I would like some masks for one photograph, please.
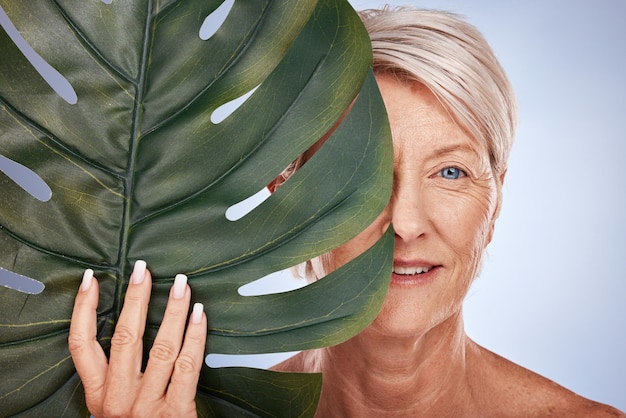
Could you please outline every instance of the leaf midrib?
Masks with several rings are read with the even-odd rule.
[[[150,58],[156,30],[156,14],[153,8],[154,0],[148,0],[147,5],[146,16],[140,64],[136,86],[136,94],[134,103],[130,137],[129,142],[129,156],[126,173],[124,177],[124,188],[125,194],[122,223],[119,246],[116,291],[114,311],[117,315],[121,310],[123,297],[128,281],[124,274],[127,266],[128,244],[131,226],[132,198],[134,192],[135,174],[139,138],[141,129],[142,107],[146,87],[147,75],[150,65]]]

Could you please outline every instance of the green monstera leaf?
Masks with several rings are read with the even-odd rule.
[[[13,42],[21,37],[0,30],[0,277],[29,285],[0,287],[0,414],[31,416],[87,416],[82,389],[66,345],[73,302],[84,268],[93,268],[99,280],[98,339],[108,349],[134,260],[146,259],[155,279],[144,346],[147,352],[158,328],[174,274],[187,273],[194,300],[204,302],[210,325],[207,353],[241,354],[300,350],[336,344],[356,334],[376,316],[388,286],[393,240],[391,231],[361,256],[324,279],[302,289],[273,295],[243,296],[237,291],[241,286],[336,248],[370,224],[385,206],[390,194],[392,149],[385,113],[371,70],[371,53],[368,37],[357,15],[345,0],[112,0],[42,0],[26,1],[0,0],[0,6],[25,40],[74,89],[64,98],[55,92]],[[252,368],[203,368],[197,395],[199,416],[309,416],[314,413],[321,383],[319,375],[279,373]],[[237,221],[225,218],[227,209],[260,191],[337,124],[337,128],[316,154],[269,198]],[[19,167],[50,189],[39,196],[21,175],[9,174],[8,166]],[[248,99],[228,116],[217,116],[222,106],[243,95]],[[203,22],[216,22],[220,15],[227,18],[207,36],[200,36]]]

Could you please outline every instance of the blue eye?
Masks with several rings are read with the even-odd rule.
[[[464,173],[463,171],[456,167],[447,167],[443,169],[442,169],[440,173],[443,178],[448,179],[457,179],[461,177]]]

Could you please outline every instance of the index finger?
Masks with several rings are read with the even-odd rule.
[[[70,324],[70,330],[68,340],[68,345],[74,364],[83,384],[88,406],[98,404],[102,398],[104,385],[106,378],[108,361],[105,354],[97,339],[96,312],[98,304],[99,285],[93,277],[92,269],[87,269],[84,273],[80,289],[76,297]]]

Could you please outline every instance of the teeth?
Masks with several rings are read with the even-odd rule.
[[[404,267],[394,266],[393,271],[394,273],[398,274],[407,275],[411,275],[420,274],[428,272],[431,268],[432,267]]]

